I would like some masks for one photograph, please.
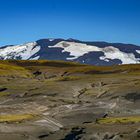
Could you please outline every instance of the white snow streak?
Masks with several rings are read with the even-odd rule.
[[[140,54],[140,50],[136,50],[136,52]]]
[[[126,53],[119,50],[119,49],[112,46],[108,46],[104,48],[100,48],[96,46],[86,45],[86,44],[71,42],[63,41],[53,46],[49,46],[49,48],[63,48],[62,52],[69,52],[71,57],[67,58],[67,60],[72,60],[76,59],[81,56],[82,56],[87,53],[92,52],[98,52],[100,51],[104,53],[104,55],[100,57],[100,60],[103,60],[109,62],[110,58],[111,60],[118,59],[122,61],[122,64],[126,64],[139,63],[140,59],[139,58],[135,58],[135,55],[132,53]],[[140,51],[139,52],[140,54]]]

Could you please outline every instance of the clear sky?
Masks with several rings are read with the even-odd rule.
[[[81,40],[90,41],[103,41],[116,42],[131,43],[140,45],[140,0],[0,0],[0,46],[10,44],[20,44],[26,42],[35,41],[42,38],[73,38]]]

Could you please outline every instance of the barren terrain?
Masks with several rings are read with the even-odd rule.
[[[5,61],[0,61],[0,140],[139,140],[140,138],[140,65],[127,65],[102,67],[85,65],[74,63],[59,61],[24,61],[9,60]]]

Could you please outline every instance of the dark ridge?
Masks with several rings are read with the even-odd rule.
[[[39,139],[41,139],[45,138],[49,136],[49,134],[46,134],[38,136]]]
[[[6,91],[8,89],[6,88],[0,88],[0,92]]]
[[[135,101],[140,100],[140,94],[138,93],[129,93],[125,96],[125,100],[126,98],[127,100],[135,102]]]

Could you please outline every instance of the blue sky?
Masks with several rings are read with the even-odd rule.
[[[0,46],[10,44],[20,44],[26,42],[34,41],[43,38],[73,38],[88,41],[103,41],[116,42],[131,43],[140,45],[140,0],[0,0]]]

